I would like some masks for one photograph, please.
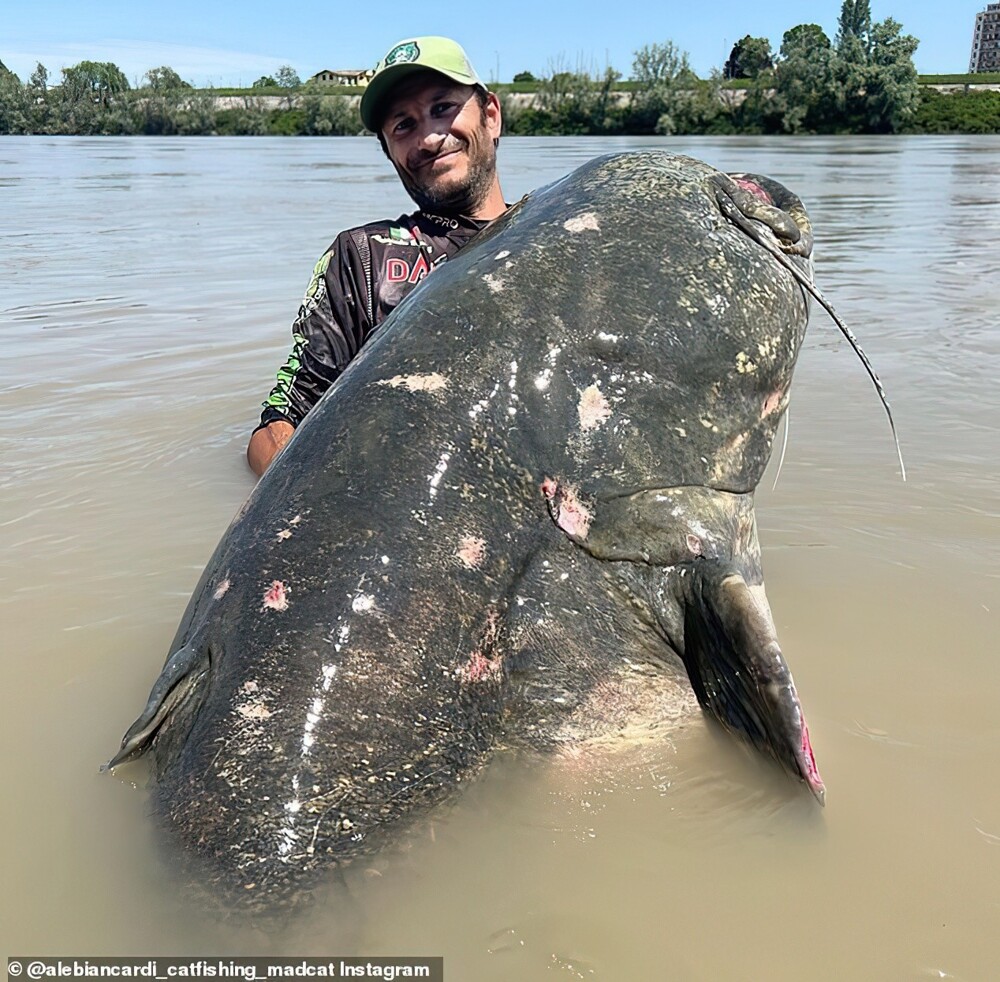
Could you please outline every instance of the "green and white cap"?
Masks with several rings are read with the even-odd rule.
[[[375,132],[380,124],[383,105],[392,89],[407,76],[421,70],[433,70],[461,84],[481,87],[485,91],[487,87],[477,74],[462,47],[452,39],[436,36],[423,36],[404,40],[394,45],[377,65],[373,76],[361,98],[360,113],[362,121],[368,130]]]

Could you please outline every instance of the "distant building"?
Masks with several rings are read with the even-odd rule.
[[[976,15],[976,20],[969,69],[969,73],[1000,72],[1000,2],[988,4],[985,10]]]
[[[330,70],[324,69],[311,77],[310,82],[325,84],[362,86],[367,84],[374,74],[373,70],[366,69],[354,70]]]

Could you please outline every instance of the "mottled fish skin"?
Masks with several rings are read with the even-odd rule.
[[[172,664],[112,764],[151,750],[155,807],[170,840],[226,901],[261,907],[294,903],[328,869],[372,849],[399,830],[403,816],[443,800],[500,745],[554,746],[642,719],[668,725],[697,706],[680,659],[694,642],[687,571],[721,570],[713,584],[736,576],[769,624],[752,503],[783,411],[809,311],[801,289],[787,270],[721,212],[718,195],[745,195],[767,179],[742,178],[739,186],[704,163],[661,151],[601,157],[513,208],[409,296],[312,412],[251,494],[212,557],[171,646]],[[791,240],[808,225],[801,202],[769,181],[765,198],[750,209],[763,232]],[[788,247],[790,259],[810,274],[809,261]]]

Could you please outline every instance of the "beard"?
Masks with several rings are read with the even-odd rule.
[[[406,192],[421,210],[441,215],[470,215],[486,200],[494,183],[496,170],[496,151],[492,141],[485,132],[485,113],[483,121],[484,127],[470,141],[462,141],[468,161],[467,173],[463,179],[444,179],[436,181],[424,182],[398,165],[394,165]]]

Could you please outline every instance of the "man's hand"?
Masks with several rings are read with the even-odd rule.
[[[282,421],[275,421],[262,428],[257,430],[252,434],[247,450],[247,459],[250,467],[258,477],[262,475],[273,459],[291,438],[294,432],[294,427],[289,423]]]

